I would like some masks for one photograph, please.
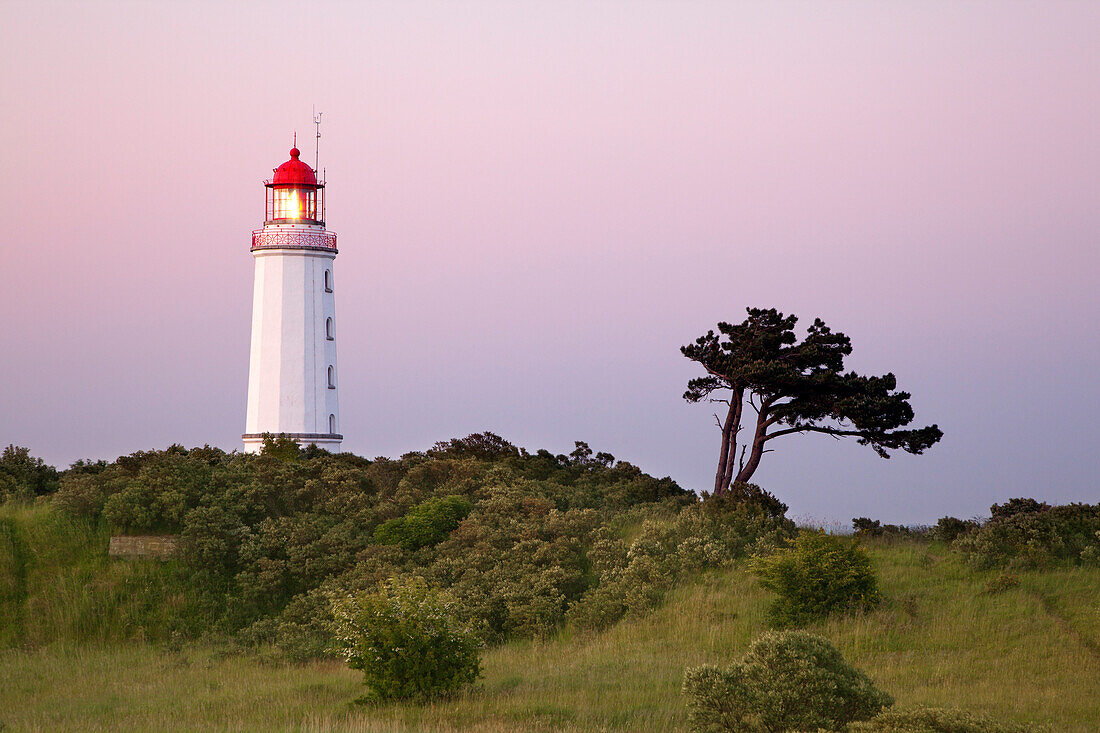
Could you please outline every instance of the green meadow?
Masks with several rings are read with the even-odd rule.
[[[766,629],[765,612],[770,596],[744,566],[698,572],[680,581],[663,604],[646,614],[628,617],[604,632],[578,631],[570,623],[544,640],[515,640],[486,648],[478,684],[446,702],[365,707],[352,702],[363,693],[359,674],[334,661],[290,663],[262,649],[243,649],[207,642],[141,641],[143,627],[153,629],[166,603],[177,611],[188,604],[186,587],[175,580],[169,564],[107,559],[105,528],[62,516],[49,506],[0,508],[0,632],[7,648],[0,650],[0,729],[7,731],[121,730],[488,731],[686,731],[687,709],[680,688],[686,666],[729,662],[744,653],[752,639]],[[862,615],[833,618],[809,627],[832,641],[846,657],[903,705],[953,706],[1010,721],[1043,724],[1055,731],[1100,731],[1100,569],[1068,566],[1014,571],[1006,583],[1000,570],[975,571],[948,545],[928,539],[865,539],[885,600],[876,610]],[[158,605],[141,600],[151,597],[127,591],[158,583]],[[125,628],[96,632],[96,620],[107,616]]]

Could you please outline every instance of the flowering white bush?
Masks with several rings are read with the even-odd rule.
[[[379,700],[400,699],[425,699],[448,694],[475,680],[480,675],[479,654],[480,644],[475,634],[457,620],[457,604],[448,594],[430,590],[422,577],[395,578],[380,584],[374,592],[347,595],[333,599],[333,609],[338,643],[349,666],[363,671],[368,692],[367,699]]]

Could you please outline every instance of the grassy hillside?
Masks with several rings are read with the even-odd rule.
[[[476,689],[450,701],[428,706],[396,705],[365,709],[350,704],[361,692],[357,674],[332,661],[292,665],[267,661],[260,655],[230,655],[211,647],[111,641],[0,651],[0,722],[9,730],[141,729],[406,731],[411,730],[675,730],[685,728],[686,709],[679,691],[685,665],[726,661],[743,653],[752,639],[763,630],[768,596],[742,568],[700,574],[676,589],[666,604],[643,618],[623,621],[602,634],[559,633],[549,641],[513,641],[485,652],[483,679]],[[946,545],[917,540],[871,542],[870,550],[887,602],[871,615],[827,621],[812,628],[833,640],[846,656],[903,704],[953,705],[1010,720],[1046,723],[1059,731],[1100,731],[1100,570],[1082,568],[1018,571],[1019,584],[996,593],[985,589],[998,572],[973,572]],[[28,635],[80,624],[87,614],[113,613],[120,622],[151,617],[134,609],[131,591],[145,604],[159,598],[181,604],[165,568],[105,560],[97,548],[61,561],[50,553],[74,552],[84,541],[28,552],[43,543],[26,532],[76,533],[106,544],[93,527],[73,525],[42,508],[0,514],[0,541],[20,550],[5,553],[4,578],[23,578],[0,587],[4,618],[22,606],[22,630]]]
[[[173,566],[146,559],[133,562],[110,561],[106,553],[110,532],[105,524],[74,518],[43,505],[0,504],[0,647],[15,645],[34,647],[56,640],[102,643],[127,639],[159,638],[171,634],[171,626],[179,618],[186,618],[187,593]]]

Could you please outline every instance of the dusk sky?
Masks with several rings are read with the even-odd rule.
[[[711,489],[719,437],[710,409],[681,400],[686,381],[700,372],[678,350],[721,320],[740,321],[747,306],[776,307],[809,323],[818,316],[853,339],[852,369],[894,374],[912,396],[918,425],[939,423],[945,438],[925,455],[880,460],[870,449],[820,436],[784,437],[753,478],[802,516],[847,523],[854,515],[908,523],[987,514],[991,502],[1027,495],[1053,502],[1100,501],[1100,41],[1100,2],[651,2],[435,3],[5,2],[0,10],[0,443],[23,445],[57,466],[181,443],[239,449],[244,426],[253,272],[249,233],[263,223],[265,178],[287,158],[294,130],[306,161],[313,162],[311,107],[324,112],[320,157],[328,179],[328,226],[340,236],[335,269],[343,449],[371,457],[423,450],[439,440],[490,429],[525,447],[569,453],[577,439],[695,490]]]

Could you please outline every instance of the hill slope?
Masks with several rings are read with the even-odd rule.
[[[356,674],[331,661],[296,665],[263,662],[256,656],[228,656],[206,647],[171,648],[146,644],[53,645],[33,651],[0,651],[0,722],[15,730],[56,730],[181,728],[194,729],[407,731],[412,730],[675,730],[684,728],[687,712],[679,692],[684,666],[738,657],[764,628],[766,594],[744,570],[736,569],[706,573],[674,590],[667,604],[643,618],[624,621],[598,636],[562,633],[547,642],[515,641],[487,651],[480,688],[454,700],[430,706],[397,705],[363,710],[348,704],[361,693]],[[816,627],[901,704],[953,705],[1010,720],[1048,723],[1057,731],[1100,731],[1100,570],[1084,568],[1019,572],[1020,585],[992,594],[985,587],[995,573],[974,573],[947,547],[919,540],[869,545],[888,603],[868,616],[832,620]]]

